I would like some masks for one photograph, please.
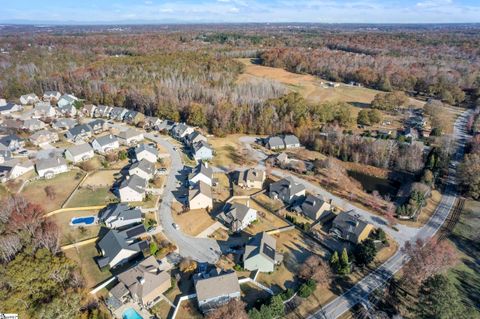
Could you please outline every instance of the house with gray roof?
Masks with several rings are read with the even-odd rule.
[[[206,163],[200,162],[193,170],[189,175],[189,183],[192,187],[200,181],[202,181],[205,183],[210,186],[212,186],[213,176],[213,169],[208,165],[210,164]]]
[[[197,182],[189,191],[189,206],[190,210],[199,209],[209,209],[213,208],[213,199],[212,195],[211,186],[210,186],[202,181]]]
[[[111,268],[121,265],[136,257],[149,247],[148,241],[139,239],[146,231],[144,225],[140,223],[140,225],[133,226],[124,230],[119,230],[111,229],[98,241],[97,245],[101,253],[101,256],[97,258],[96,262],[100,268],[108,266]]]
[[[0,145],[0,163],[3,163],[11,159],[12,159],[12,152],[6,148],[6,147],[1,144]]]
[[[143,178],[143,179],[150,180],[155,174],[155,164],[145,159],[136,162],[131,165],[129,169],[129,175],[137,175]]]
[[[143,113],[137,112],[138,111],[129,110],[125,115],[123,121],[131,125],[136,125],[141,122],[144,121],[145,117]]]
[[[134,151],[135,155],[137,161],[146,160],[152,163],[153,163],[157,162],[158,156],[158,152],[157,148],[148,144],[144,143],[135,147]]]
[[[113,108],[105,105],[98,105],[95,109],[93,115],[93,117],[99,118],[108,118],[112,109]]]
[[[371,232],[374,228],[373,225],[364,220],[360,215],[356,214],[354,210],[350,210],[352,211],[342,212],[337,215],[333,221],[332,227],[329,231],[330,234],[338,238],[357,244],[368,238]]]
[[[22,106],[14,103],[12,103],[10,102],[0,106],[0,114],[3,115],[8,115],[12,113],[21,111],[23,108]]]
[[[283,138],[284,144],[286,149],[295,148],[300,147],[301,145],[299,140],[295,135],[291,135],[291,134],[289,135],[285,135]]]
[[[268,149],[274,150],[283,149],[285,148],[284,142],[282,138],[278,136],[272,136],[267,139],[265,145]]]
[[[158,117],[150,116],[146,116],[144,120],[145,124],[144,125],[144,129],[158,129],[159,125],[163,122]]]
[[[22,128],[27,130],[31,132],[40,130],[45,129],[46,125],[44,122],[36,118],[31,118],[33,119],[27,119],[23,121]]]
[[[124,145],[135,145],[142,141],[144,138],[144,136],[142,132],[132,128],[128,128],[127,130],[122,131],[116,135],[118,138],[120,143]]]
[[[250,168],[243,171],[238,172],[237,184],[241,187],[243,188],[254,189],[262,189],[266,178],[266,174],[265,170],[263,170],[255,168]]]
[[[91,104],[87,104],[83,106],[82,112],[83,114],[89,117],[93,117],[94,115],[95,109],[98,107],[95,105]]]
[[[190,134],[193,133],[194,129],[193,127],[189,126],[184,123],[178,123],[174,125],[171,130],[171,135],[176,139],[182,141]]]
[[[213,273],[206,275],[202,278],[197,278],[194,282],[197,297],[198,305],[202,312],[206,313],[218,307],[227,303],[232,299],[236,298],[239,299],[241,295],[241,291],[236,272],[222,273],[218,270],[216,274]]]
[[[316,196],[308,194],[299,205],[294,208],[295,211],[302,214],[315,221],[324,216],[331,210],[331,204]]]
[[[120,145],[117,138],[111,134],[101,136],[94,139],[92,143],[92,147],[93,147],[95,151],[101,154],[106,154],[119,148],[121,146]]]
[[[136,207],[131,207],[124,203],[118,203],[114,204],[111,204],[99,212],[98,219],[108,227],[112,229],[116,229],[137,224],[142,222],[142,213],[140,209]]]
[[[274,271],[275,265],[279,264],[283,260],[283,256],[276,252],[276,242],[275,238],[269,235],[265,232],[261,232],[252,237],[247,243],[245,247],[245,252],[243,258],[244,268],[251,271],[270,272]]]
[[[176,123],[170,120],[162,120],[161,122],[156,129],[159,131],[164,131],[166,132],[171,131],[175,124]]]
[[[43,100],[51,102],[53,100],[54,100],[58,101],[61,97],[61,93],[58,91],[45,91],[43,95]]]
[[[111,111],[110,110],[109,118],[116,121],[123,121],[125,116],[126,115],[128,111],[126,108],[120,107],[113,107]]]
[[[0,139],[0,143],[4,146],[9,150],[13,152],[18,150],[25,146],[25,140],[21,138],[15,134],[11,134],[9,135],[1,136]]]
[[[92,133],[92,128],[87,124],[80,124],[70,129],[65,133],[65,137],[70,141],[76,143],[83,141],[86,141],[92,137],[93,131]]]
[[[77,163],[88,160],[94,157],[94,151],[92,147],[87,143],[82,143],[84,144],[75,145],[66,149],[64,154],[66,159],[74,163]]]
[[[212,159],[213,157],[213,150],[211,146],[206,142],[204,140],[194,143],[192,148],[193,150],[193,158],[197,161],[207,161]]]
[[[23,161],[17,158],[11,159],[7,161],[1,162],[0,160],[0,182],[5,182],[9,180],[13,180],[29,172],[34,170],[34,164],[29,160]]]
[[[147,184],[147,180],[137,175],[132,175],[130,176],[126,176],[122,182],[119,187],[119,194],[121,202],[142,202],[145,196],[145,191]]]
[[[35,167],[38,175],[47,179],[51,178],[58,174],[66,172],[69,170],[66,161],[61,157],[55,157],[51,158],[37,160]]]
[[[97,134],[102,132],[106,130],[107,128],[106,121],[102,119],[97,119],[90,121],[88,124],[88,126],[90,126],[93,132],[93,133]]]
[[[54,118],[56,115],[56,111],[54,107],[48,102],[40,102],[35,104],[35,106],[32,111],[31,118]]]
[[[281,200],[288,205],[292,204],[298,200],[303,198],[305,195],[305,185],[295,182],[292,177],[288,176],[280,180],[269,185],[269,197],[273,199]]]
[[[58,134],[54,131],[46,130],[41,130],[36,132],[29,137],[29,140],[35,145],[42,145],[56,142],[60,139],[59,138]]]
[[[57,120],[56,118],[52,124],[52,128],[56,129],[57,130],[68,130],[76,126],[77,125],[77,121],[75,119],[69,118],[58,118]]]
[[[78,98],[71,94],[65,94],[60,97],[57,102],[57,106],[60,108],[65,106],[66,105],[74,105],[75,102],[79,100]]]
[[[62,115],[70,117],[74,117],[77,113],[77,110],[73,104],[65,104],[61,106],[58,106],[58,110]]]
[[[39,101],[39,100],[38,96],[34,93],[29,93],[31,94],[22,95],[20,98],[20,103],[23,105],[31,105]]]
[[[224,206],[223,210],[217,217],[219,220],[234,232],[238,232],[248,227],[251,223],[257,219],[257,211],[254,209],[245,205],[238,203],[228,203]]]
[[[186,143],[191,146],[192,146],[196,143],[203,141],[203,142],[207,142],[207,138],[198,131],[196,130],[186,136]]]

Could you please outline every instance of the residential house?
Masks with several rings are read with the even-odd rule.
[[[198,209],[209,209],[213,208],[213,199],[212,195],[211,186],[210,186],[202,181],[200,181],[194,186],[189,191],[189,207],[191,210]]]
[[[144,126],[145,129],[158,129],[159,126],[162,122],[158,117],[146,116],[144,120],[145,123]]]
[[[3,105],[1,105],[0,108],[0,114],[3,115],[8,115],[12,113],[21,111],[23,108],[22,106],[14,103],[10,103],[10,102]]]
[[[104,105],[99,105],[95,108],[94,112],[93,117],[98,118],[108,118],[112,109],[111,107]]]
[[[147,240],[142,240],[138,238],[146,233],[144,225],[140,224],[124,230],[120,230],[110,229],[105,235],[97,244],[102,256],[95,260],[100,268],[108,266],[114,268],[125,263],[141,254],[144,250],[148,249],[149,245]]]
[[[88,160],[94,157],[94,151],[92,147],[88,143],[84,143],[84,144],[75,145],[65,150],[65,158],[69,161],[74,162],[72,163],[77,163]]]
[[[53,177],[58,174],[66,172],[69,170],[66,161],[61,157],[55,157],[51,158],[38,160],[36,164],[36,168],[37,174],[41,177],[47,178],[48,179]]]
[[[136,207],[131,207],[124,203],[117,203],[115,204],[111,204],[102,210],[100,212],[98,216],[100,222],[104,223],[108,228],[115,229],[122,228],[126,226],[129,226],[143,222],[142,221],[142,213],[140,209]]]
[[[60,119],[55,119],[53,123],[52,124],[52,128],[56,129],[57,130],[68,130],[76,126],[77,125],[77,121],[75,119],[69,118],[58,118]]]
[[[285,147],[284,142],[282,138],[278,136],[271,136],[273,137],[269,137],[266,142],[265,145],[268,149],[273,150],[284,149]]]
[[[234,232],[237,232],[242,230],[249,226],[251,223],[257,219],[257,211],[254,209],[245,205],[238,203],[227,203],[224,207],[223,211],[218,215],[218,219]]]
[[[291,204],[305,196],[305,186],[302,184],[294,182],[292,177],[289,176],[285,178],[273,183],[269,184],[269,197],[283,201],[286,204]]]
[[[126,108],[120,107],[113,107],[109,115],[109,118],[116,121],[123,121],[125,116],[126,115],[128,111]]]
[[[329,232],[332,235],[341,239],[357,244],[368,238],[371,232],[374,228],[374,226],[363,219],[357,214],[355,214],[355,211],[351,210],[351,211],[339,213],[335,219],[333,220],[333,224]]]
[[[140,202],[144,200],[145,194],[145,189],[147,185],[147,180],[137,175],[132,175],[130,176],[126,176],[122,182],[119,187],[119,195],[121,202]]]
[[[137,175],[144,179],[148,181],[149,180],[154,176],[155,172],[155,164],[145,159],[143,159],[132,164],[129,169],[129,175]]]
[[[213,168],[209,167],[208,163],[204,163],[200,162],[189,175],[189,183],[192,187],[193,186],[199,182],[201,181],[205,183],[210,186],[212,186],[213,176]]]
[[[6,147],[1,144],[0,145],[0,163],[3,163],[12,159],[12,152],[7,149]]]
[[[117,149],[120,147],[119,143],[117,138],[111,134],[110,134],[95,138],[92,143],[92,145],[95,151],[101,154],[105,154]]]
[[[1,127],[5,129],[11,129],[16,130],[25,129],[23,125],[24,125],[24,121],[19,119],[13,119],[7,118],[2,120],[4,121],[1,123]]]
[[[194,144],[193,145],[193,156],[196,161],[203,161],[201,160],[207,161],[212,159],[213,157],[213,151],[212,147],[206,142],[204,141],[200,141]]]
[[[251,168],[246,170],[238,172],[238,178],[237,183],[240,187],[245,188],[258,189],[262,189],[266,178],[266,174],[265,170],[263,170],[255,168]]]
[[[284,144],[286,149],[295,148],[300,147],[301,145],[299,140],[295,135],[291,135],[291,134],[289,135],[285,135],[283,138]]]
[[[29,137],[29,140],[35,145],[40,145],[57,142],[59,139],[59,137],[57,133],[53,131],[45,130],[41,130],[36,132]]]
[[[23,123],[22,128],[27,130],[31,132],[45,129],[46,125],[44,122],[36,118],[31,118],[33,119],[27,119],[23,121]]]
[[[92,137],[92,128],[87,124],[79,124],[69,130],[65,133],[65,137],[70,141],[76,143],[84,141],[86,141]]]
[[[40,103],[36,103],[34,108],[33,108],[31,117],[35,119],[36,118],[52,118],[56,116],[56,111],[54,107],[48,102],[38,102]]]
[[[244,268],[251,271],[270,272],[274,271],[275,265],[279,264],[283,260],[283,256],[276,252],[276,239],[265,232],[261,232],[250,238],[245,247],[245,252],[243,258]]]
[[[6,105],[7,103],[7,102],[4,98],[0,98],[0,106]]]
[[[31,94],[22,95],[20,98],[20,103],[23,105],[31,105],[39,101],[39,99],[37,95],[33,93],[29,93]]]
[[[189,134],[193,133],[194,129],[193,127],[189,126],[184,123],[178,123],[174,125],[171,130],[171,135],[178,140],[183,141]]]
[[[145,143],[137,146],[134,150],[135,156],[137,160],[137,161],[146,160],[152,163],[153,163],[157,162],[158,156],[158,152],[157,148]]]
[[[144,139],[144,137],[143,133],[134,129],[130,128],[117,134],[120,143],[124,145],[134,145],[140,142]]]
[[[72,104],[65,104],[61,106],[58,106],[58,110],[62,115],[70,117],[74,117],[77,113],[77,111],[76,107]]]
[[[410,138],[413,141],[418,139],[419,137],[419,133],[417,129],[411,127],[407,127],[404,131],[404,135],[406,138]]]
[[[186,139],[186,143],[191,146],[192,146],[196,143],[203,141],[203,142],[207,142],[207,138],[198,131],[193,131],[191,134],[187,135]]]
[[[172,130],[175,124],[175,122],[168,120],[162,120],[161,122],[156,129],[159,131],[168,132]]]
[[[45,91],[43,95],[43,100],[46,101],[50,102],[54,100],[57,101],[61,98],[61,93],[58,91]]]
[[[59,98],[57,102],[57,106],[60,108],[65,106],[68,105],[74,105],[79,99],[73,95],[71,94],[64,94]]]
[[[93,133],[97,134],[107,130],[107,126],[105,120],[100,119],[96,119],[91,121],[88,123],[88,127],[89,125],[93,131]]]
[[[232,299],[236,298],[239,299],[241,295],[241,291],[236,272],[223,273],[218,270],[216,270],[203,277],[198,277],[194,282],[197,297],[198,305],[202,312],[206,313],[218,307],[227,303]]]
[[[118,283],[108,292],[114,297],[122,303],[127,303],[129,299],[131,299],[140,304],[142,307],[149,308],[161,300],[164,292],[171,288],[171,275],[166,271],[160,271],[160,265],[154,256],[150,256],[131,268],[117,275]]]
[[[5,182],[9,180],[13,180],[29,172],[34,170],[34,165],[30,160],[24,161],[19,160],[21,159],[12,159],[7,161],[0,164],[0,182]]]
[[[7,149],[13,152],[19,150],[25,146],[25,142],[24,139],[23,139],[18,136],[14,134],[4,136],[0,137],[0,144],[4,145]]]
[[[127,112],[124,117],[124,122],[125,122],[131,125],[136,125],[141,122],[143,122],[145,118],[144,114],[136,111],[131,110]]]
[[[82,112],[85,116],[90,117],[94,117],[95,110],[97,107],[97,106],[92,104],[88,104],[83,106]]]
[[[301,204],[295,207],[296,211],[303,214],[314,221],[320,218],[331,210],[331,205],[327,202],[316,196],[308,194],[301,203]]]

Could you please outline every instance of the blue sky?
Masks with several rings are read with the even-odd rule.
[[[334,0],[178,0],[52,0],[0,0],[0,22],[20,20],[63,22],[137,22],[141,21],[158,22],[308,22],[333,23],[447,23],[480,22],[480,0],[358,0],[352,1]]]

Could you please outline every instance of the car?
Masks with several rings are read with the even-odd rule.
[[[147,232],[151,232],[155,230],[156,228],[156,226],[150,226],[149,228],[148,226]]]
[[[28,154],[28,150],[23,150],[19,152],[20,155],[24,155]]]
[[[177,230],[181,229],[180,228],[178,224],[174,223],[171,225]]]
[[[175,147],[172,148],[174,149],[172,150],[177,151],[177,148]]]

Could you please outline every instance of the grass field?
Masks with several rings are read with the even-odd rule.
[[[96,206],[105,205],[113,201],[117,201],[115,195],[111,192],[109,188],[102,187],[98,188],[92,188],[80,187],[75,193],[69,201],[65,207],[77,207]]]
[[[23,189],[22,194],[32,202],[43,206],[45,212],[49,212],[61,208],[61,206],[78,184],[83,176],[83,172],[79,178],[77,178],[78,171],[70,171],[56,176],[51,179],[39,179],[29,184]],[[45,186],[51,186],[55,193],[55,198],[46,200]]]
[[[215,166],[226,168],[228,169],[248,165],[250,164],[249,159],[246,152],[243,148],[242,144],[238,139],[243,135],[230,135],[226,138],[214,137],[209,138],[209,142],[215,151],[215,155],[211,163]]]
[[[214,224],[215,221],[205,209],[201,209],[191,210],[186,212],[179,215],[178,213],[181,209],[180,204],[174,203],[172,206],[173,210],[172,213],[174,221],[180,226],[181,231],[187,234],[192,236],[196,236],[208,227]]]
[[[79,227],[74,227],[70,226],[70,222],[73,217],[93,216],[97,215],[98,211],[89,210],[85,211],[78,211],[64,212],[56,214],[50,217],[53,221],[54,220],[59,227],[61,234],[61,246],[66,245],[92,238],[97,236],[100,230],[100,226],[93,226],[83,227],[83,229]]]
[[[82,185],[83,186],[104,187],[109,187],[113,184],[115,180],[115,176],[119,174],[119,170],[100,170],[90,174],[85,180]]]
[[[454,244],[460,253],[461,261],[458,265],[449,271],[449,275],[454,281],[461,294],[462,300],[464,300],[474,318],[480,318],[480,238],[478,234],[480,227],[480,201],[467,200],[459,220],[449,238]]]

